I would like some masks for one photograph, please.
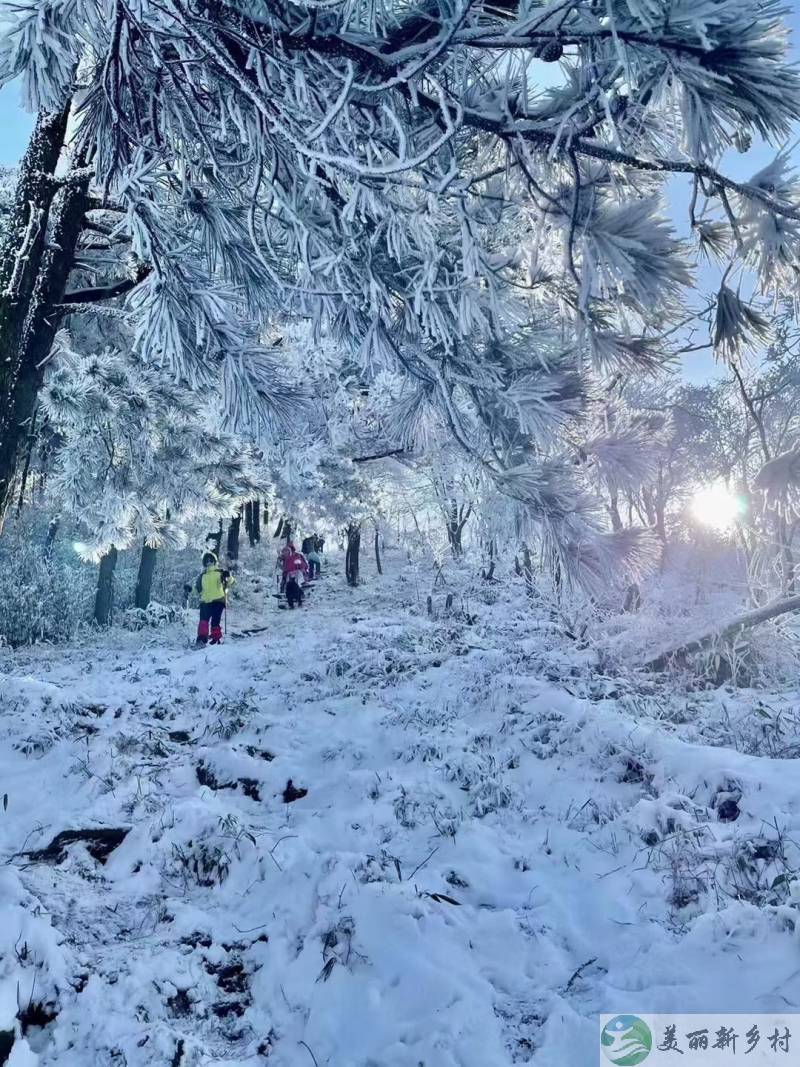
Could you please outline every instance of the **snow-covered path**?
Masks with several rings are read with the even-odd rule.
[[[0,790],[8,799],[0,831],[0,1031],[17,1031],[10,1066],[274,1064],[283,1067],[499,1067],[518,1062],[567,1067],[597,1062],[597,1012],[800,1010],[800,977],[793,904],[766,897],[772,881],[799,864],[792,836],[800,836],[800,777],[796,761],[776,761],[697,744],[686,727],[655,716],[645,700],[583,698],[596,685],[590,657],[533,628],[528,605],[479,603],[474,626],[456,617],[431,621],[417,604],[414,574],[397,565],[392,574],[353,593],[328,578],[301,613],[267,611],[267,631],[202,652],[181,651],[178,628],[152,636],[114,634],[110,649],[97,638],[72,650],[8,655],[0,665],[4,696]],[[79,842],[48,858],[29,856],[65,830],[97,827],[128,831],[106,859]],[[253,582],[232,614],[232,632],[259,619]],[[288,804],[282,798],[288,780],[308,794]],[[725,799],[736,804],[737,820],[720,819]]]

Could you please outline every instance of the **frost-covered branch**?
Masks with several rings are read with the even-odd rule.
[[[89,304],[113,299],[122,296],[131,291],[148,277],[152,271],[152,266],[144,264],[139,267],[134,275],[129,277],[120,279],[103,285],[65,293],[61,302],[62,306],[74,304]]]

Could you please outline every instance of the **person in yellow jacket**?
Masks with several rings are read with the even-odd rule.
[[[206,552],[202,558],[203,570],[196,580],[195,587],[200,596],[200,616],[197,635],[197,645],[220,644],[222,640],[221,619],[226,606],[228,591],[235,582],[230,572],[219,567],[217,556],[212,552]]]

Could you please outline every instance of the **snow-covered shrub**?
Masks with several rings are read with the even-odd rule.
[[[493,811],[506,807],[511,803],[512,795],[510,790],[503,780],[503,768],[491,753],[485,754],[476,754],[464,753],[444,764],[443,771],[445,779],[456,783],[469,799],[470,812],[477,818],[481,818]]]
[[[749,692],[730,694],[721,691],[714,699],[695,709],[695,716],[698,720],[695,727],[697,737],[705,744],[731,748],[748,755],[763,756],[773,759],[800,759],[800,721],[792,695],[781,696],[776,694],[768,699]]]
[[[184,845],[173,844],[173,869],[188,887],[192,884],[207,888],[222,884],[228,876],[231,863],[231,856],[220,844],[210,840],[190,840]]]
[[[253,718],[258,712],[258,707],[252,702],[253,690],[246,690],[237,697],[213,701],[210,708],[210,719],[209,732],[223,740],[228,740],[243,729]]]
[[[69,546],[57,545],[50,556],[45,553],[43,531],[39,523],[24,520],[7,526],[0,541],[0,571],[3,575],[3,610],[0,614],[0,643],[15,647],[40,642],[58,642],[70,640],[91,615],[96,579],[95,568],[82,563]]]
[[[134,607],[128,609],[122,614],[120,622],[124,628],[135,631],[145,629],[159,628],[179,620],[184,614],[182,609],[178,606],[161,604],[152,600],[146,609],[142,609]]]
[[[786,843],[781,836],[767,836],[735,840],[716,871],[716,884],[724,897],[745,901],[759,906],[783,904],[794,899],[792,885],[797,873],[791,866],[787,854]]]
[[[25,889],[16,870],[5,864],[0,874],[0,1034],[3,1040],[4,1062],[26,1064],[38,1062],[38,1058],[32,1050],[34,1027],[46,1026],[57,1018],[73,972],[74,962],[63,938],[51,924],[35,896]]]

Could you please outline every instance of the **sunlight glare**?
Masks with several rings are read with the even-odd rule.
[[[692,498],[690,508],[692,516],[697,523],[720,532],[726,532],[732,530],[745,510],[744,501],[722,483],[715,483],[703,487],[696,492]]]

